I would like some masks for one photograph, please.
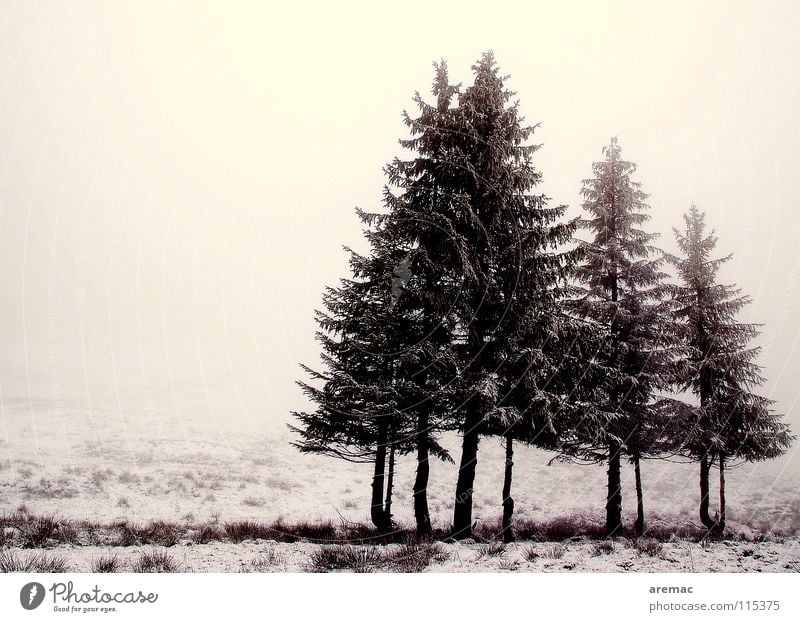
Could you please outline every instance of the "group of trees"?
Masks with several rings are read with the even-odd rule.
[[[725,529],[724,472],[729,462],[762,460],[782,454],[795,438],[771,409],[772,402],[751,392],[762,382],[756,360],[758,348],[748,346],[758,327],[738,322],[735,315],[749,301],[736,288],[716,283],[718,268],[730,257],[712,258],[716,237],[705,232],[703,215],[694,205],[684,217],[686,229],[674,230],[681,257],[664,254],[653,245],[658,235],[648,231],[647,196],[632,178],[636,165],[624,160],[614,138],[583,185],[585,219],[565,220],[566,206],[550,206],[546,196],[533,192],[541,176],[532,163],[538,146],[528,143],[536,127],[526,125],[490,51],[473,66],[474,83],[466,88],[450,83],[445,62],[436,63],[431,104],[416,93],[417,116],[403,115],[411,137],[399,142],[412,157],[387,164],[384,209],[378,213],[359,212],[370,250],[363,255],[349,248],[352,275],[324,292],[323,310],[317,311],[323,370],[305,368],[311,379],[300,383],[316,409],[295,414],[298,449],[373,464],[371,516],[377,530],[392,530],[392,488],[396,456],[414,453],[417,465],[413,496],[417,533],[424,537],[432,530],[427,498],[430,458],[455,462],[439,441],[444,432],[460,431],[462,440],[451,530],[454,539],[472,536],[472,493],[481,436],[503,436],[507,455],[501,493],[504,540],[513,540],[513,454],[515,441],[556,452],[561,458],[608,464],[606,531],[610,537],[622,530],[621,468],[624,457],[634,466],[637,492],[637,532],[645,529],[640,460],[676,454],[700,462],[701,519],[709,530]],[[709,482],[712,465],[719,467],[720,512],[716,518],[709,517]],[[578,241],[578,230],[588,231],[591,241]],[[666,269],[671,263],[678,277],[673,284]],[[689,403],[680,398],[690,393],[697,397]]]

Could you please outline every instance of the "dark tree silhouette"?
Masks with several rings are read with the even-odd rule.
[[[584,181],[582,193],[585,199],[583,206],[590,216],[581,224],[594,233],[593,241],[580,244],[586,259],[575,272],[581,285],[569,305],[573,311],[607,329],[607,342],[597,355],[612,372],[595,387],[595,398],[600,408],[615,415],[603,434],[578,440],[579,453],[592,460],[608,461],[608,488],[606,510],[606,535],[612,536],[622,532],[621,458],[625,453],[631,458],[640,484],[640,459],[647,444],[649,421],[653,415],[653,400],[658,389],[667,386],[667,365],[670,347],[662,322],[664,315],[662,258],[652,242],[658,235],[644,231],[641,226],[650,219],[645,202],[647,196],[631,178],[636,169],[635,164],[621,159],[617,138],[612,138],[610,144],[602,150],[606,158],[593,164],[594,177]],[[643,524],[643,505],[640,485],[637,505],[640,510],[639,521]]]
[[[387,326],[386,288],[382,281],[354,280],[342,279],[339,288],[328,288],[323,297],[324,311],[317,311],[316,320],[321,329],[316,336],[323,349],[324,373],[302,366],[315,382],[323,382],[322,388],[310,383],[300,382],[303,391],[317,406],[316,412],[293,413],[300,425],[291,427],[302,439],[295,444],[302,452],[326,454],[354,462],[373,462],[374,468],[371,490],[371,519],[377,529],[385,533],[391,529],[390,507],[385,507],[385,499],[391,500],[391,490],[387,487],[386,474],[387,452],[394,456],[395,448],[389,438],[407,438],[407,433],[397,433],[407,424],[398,411],[399,396],[392,380],[392,361],[385,355],[391,348],[384,332]],[[356,272],[374,268],[377,263],[352,252],[351,264]],[[407,441],[402,450],[410,450]]]
[[[368,424],[359,423],[355,428],[367,427],[366,446],[376,446],[373,506],[381,499],[387,442],[391,464],[394,450],[404,453],[413,449],[417,457],[417,475],[414,485],[414,504],[418,535],[432,533],[427,498],[430,455],[451,461],[436,435],[452,426],[453,380],[456,374],[456,356],[452,348],[456,300],[461,285],[459,279],[465,250],[451,228],[453,205],[461,200],[447,185],[454,166],[445,159],[453,136],[449,130],[450,101],[458,89],[448,83],[446,64],[438,62],[432,90],[438,102],[431,107],[417,94],[414,100],[422,112],[417,120],[403,114],[413,137],[400,143],[417,156],[408,161],[396,159],[385,168],[389,183],[384,192],[384,213],[359,212],[371,252],[366,257],[351,251],[352,280],[344,280],[338,290],[329,290],[324,301],[329,313],[317,315],[324,332],[317,335],[327,355],[322,358],[331,373],[315,375],[326,384],[323,390],[303,384],[305,392],[319,405],[316,413],[296,415],[303,425],[296,429],[305,439],[297,445],[304,451],[329,451],[334,440],[337,455],[344,455],[363,445],[365,440],[353,433],[352,420],[375,419]],[[379,529],[386,528],[391,500],[391,489],[382,505],[383,523]],[[389,483],[394,473],[390,466]]]
[[[564,399],[565,381],[557,379],[558,373],[579,350],[570,346],[577,332],[574,319],[562,314],[559,302],[564,295],[567,280],[578,260],[578,251],[557,249],[570,240],[578,222],[563,222],[565,206],[549,207],[545,196],[531,193],[542,177],[531,162],[538,145],[526,144],[537,126],[524,126],[514,94],[506,89],[492,53],[487,51],[473,67],[474,83],[465,90],[451,116],[454,129],[449,159],[455,163],[451,188],[462,197],[452,223],[457,239],[465,241],[466,257],[462,269],[463,289],[457,305],[460,330],[453,334],[462,366],[456,383],[463,397],[461,413],[462,451],[456,488],[452,536],[458,539],[472,536],[472,497],[480,435],[497,433],[505,438],[506,456],[502,495],[504,540],[513,540],[512,520],[514,504],[511,494],[514,440],[553,447],[562,428],[575,429],[579,411],[585,427],[595,421],[596,408]]]
[[[725,527],[725,468],[729,461],[758,461],[778,457],[789,447],[795,438],[771,407],[774,402],[751,391],[764,382],[756,359],[760,348],[747,345],[758,333],[758,325],[737,322],[736,315],[751,300],[734,286],[718,284],[716,278],[721,265],[730,260],[732,255],[711,259],[717,240],[713,233],[705,234],[704,214],[693,204],[684,218],[685,230],[673,229],[682,257],[669,256],[683,284],[672,288],[680,334],[687,352],[681,359],[676,379],[699,398],[700,406],[695,409],[685,432],[685,452],[700,463],[700,518],[706,528],[721,533]],[[719,468],[719,516],[713,520],[709,514],[709,472],[716,461]]]

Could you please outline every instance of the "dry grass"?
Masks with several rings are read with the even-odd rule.
[[[642,554],[647,555],[652,557],[656,557],[660,555],[663,549],[663,544],[654,538],[646,537],[642,537],[634,540],[634,547]]]
[[[542,549],[542,557],[553,559],[561,559],[564,555],[566,551],[566,547],[560,543],[554,543],[547,546]]]
[[[592,556],[596,556],[609,555],[613,553],[615,549],[614,542],[611,540],[601,540],[601,541],[594,543],[592,547]]]
[[[347,570],[355,572],[371,572],[377,570],[384,565],[386,558],[382,550],[373,546],[360,547],[351,545],[322,545],[312,552],[309,559],[308,570],[312,572],[327,572]]]
[[[179,571],[179,567],[172,557],[165,551],[155,549],[148,551],[142,551],[139,555],[138,559],[132,564],[131,572],[138,573],[170,573]]]
[[[171,522],[155,521],[142,526],[126,521],[119,521],[113,524],[114,536],[110,544],[120,546],[154,545],[168,547],[173,546],[178,543],[181,538],[188,537],[188,528]]]
[[[505,546],[501,541],[488,542],[490,543],[483,544],[478,547],[478,553],[480,557],[500,557],[505,551]]]
[[[321,545],[310,556],[308,570],[315,572],[349,571],[362,573],[378,571],[382,572],[411,573],[421,572],[434,563],[444,563],[450,559],[450,554],[442,544],[438,542],[408,540],[395,548],[387,548],[371,545],[361,546],[349,545]]]
[[[121,570],[122,566],[116,554],[110,554],[108,555],[104,555],[92,560],[91,565],[92,572],[97,573],[115,573]]]
[[[395,572],[419,572],[433,563],[443,563],[449,560],[451,555],[441,543],[435,542],[420,542],[409,538],[396,549],[387,554],[388,570]]]
[[[66,558],[60,555],[51,555],[40,552],[31,553],[21,558],[11,550],[0,550],[0,572],[5,573],[12,573],[16,572],[27,573],[64,573],[70,571],[70,567]]]
[[[283,569],[286,565],[286,554],[275,548],[270,548],[261,553],[248,564],[242,564],[241,573],[257,573],[270,572]]]
[[[535,546],[532,545],[527,547],[522,550],[522,557],[527,561],[534,562],[541,557]]]

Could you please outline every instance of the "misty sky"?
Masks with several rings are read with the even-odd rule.
[[[400,152],[396,140],[407,135],[400,116],[416,89],[426,95],[433,77],[432,60],[447,59],[453,81],[471,82],[470,66],[484,50],[492,48],[529,122],[542,122],[534,140],[544,143],[534,162],[545,177],[539,189],[578,214],[580,184],[611,135],[618,136],[625,157],[639,164],[638,179],[651,197],[653,230],[662,233],[661,247],[673,250],[671,231],[692,201],[698,203],[719,235],[719,254],[735,253],[720,279],[738,284],[755,299],[741,319],[766,324],[761,339],[768,393],[798,429],[800,277],[800,156],[800,12],[794,2],[522,3],[421,2],[300,4],[278,8],[264,3],[0,2],[0,386],[3,396],[89,400],[108,391],[134,397],[124,407],[135,412],[138,397],[185,386],[229,393],[250,415],[282,421],[305,402],[293,381],[301,377],[298,363],[317,361],[313,316],[323,288],[348,273],[343,244],[361,245],[354,207],[378,209],[384,180],[382,166]]]

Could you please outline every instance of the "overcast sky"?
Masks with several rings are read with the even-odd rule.
[[[187,385],[229,392],[251,415],[281,420],[305,402],[293,382],[301,376],[297,363],[317,361],[313,317],[322,289],[348,273],[343,244],[360,245],[360,228],[353,207],[378,208],[385,163],[400,153],[396,140],[406,135],[400,114],[416,90],[427,94],[433,76],[432,61],[446,58],[454,81],[471,83],[470,64],[491,47],[529,122],[542,122],[534,140],[544,144],[534,161],[545,177],[539,189],[578,214],[580,184],[611,135],[618,136],[625,157],[639,163],[638,179],[651,195],[652,230],[662,233],[662,247],[673,249],[671,230],[692,201],[698,203],[719,235],[719,254],[735,253],[721,276],[755,298],[741,319],[764,323],[762,361],[768,381],[764,389],[799,429],[800,321],[800,157],[800,13],[795,2],[578,3],[426,2],[305,4],[273,8],[266,3],[0,2],[0,386],[4,396],[85,400],[107,391],[136,396]]]

